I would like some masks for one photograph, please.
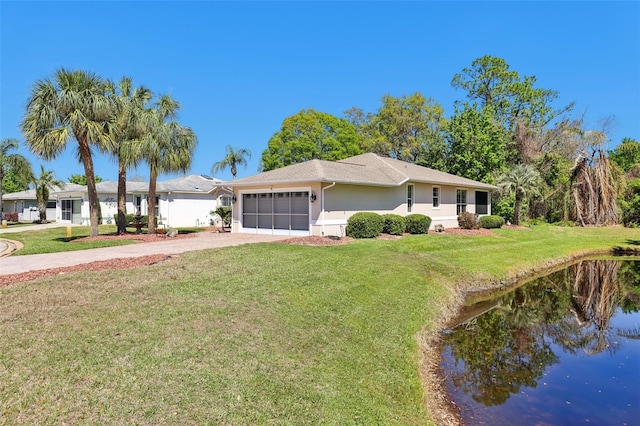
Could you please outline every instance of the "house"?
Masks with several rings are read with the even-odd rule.
[[[13,193],[3,194],[2,200],[3,202],[3,213],[18,213],[18,220],[28,222],[39,220],[39,215],[37,199],[35,189],[29,189],[27,190]],[[58,187],[54,187],[50,192],[46,210],[47,217],[50,221],[56,218],[56,198],[52,195],[56,192],[62,189]],[[79,189],[83,186],[69,183],[63,188],[68,189]]]
[[[415,212],[432,217],[432,226],[440,224],[446,228],[457,227],[457,217],[460,212],[467,211],[483,215],[491,214],[491,191],[498,188],[494,186],[371,153],[367,153],[338,161],[312,160],[229,182],[233,189],[233,206],[232,232],[263,233],[297,235],[344,236],[348,218],[356,212],[369,211],[381,214],[392,213],[404,216]]]
[[[159,224],[174,227],[197,227],[208,226],[214,218],[209,213],[217,207],[231,205],[231,190],[225,186],[225,182],[214,178],[196,174],[157,182],[156,211]],[[47,211],[47,220],[54,220],[60,223],[89,224],[90,220],[87,186],[66,183],[65,188],[55,188],[51,190]],[[37,203],[34,190],[29,190],[3,196],[4,212],[19,212],[19,220],[29,221],[38,220]],[[113,223],[115,214],[117,214],[117,182],[105,181],[96,184],[100,207],[100,212],[103,223]],[[148,215],[148,183],[127,181],[126,213],[134,214],[139,210],[142,215]]]
[[[231,190],[224,186],[225,182],[221,180],[198,174],[194,174],[169,180],[157,182],[155,214],[158,219],[158,224],[174,227],[201,227],[210,225],[211,221],[215,219],[209,213],[217,207],[231,204]],[[57,192],[53,195],[57,200],[57,217],[59,223],[68,223],[89,224],[90,219],[89,214],[88,192],[85,185],[80,188],[66,189]],[[117,181],[104,181],[96,185],[103,223],[112,223],[117,212]],[[134,214],[139,211],[141,215],[148,215],[148,182],[131,182],[127,181],[126,213]]]

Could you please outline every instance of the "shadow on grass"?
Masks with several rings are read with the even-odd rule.
[[[625,241],[627,242],[625,243],[632,245],[640,246],[640,240],[635,240],[629,239]]]

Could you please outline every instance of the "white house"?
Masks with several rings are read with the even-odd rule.
[[[199,227],[208,226],[213,218],[209,212],[220,206],[231,205],[231,190],[225,186],[225,181],[196,174],[157,182],[156,199],[156,213],[159,224],[174,227]],[[47,212],[47,218],[62,223],[89,224],[90,219],[87,186],[68,184],[63,188],[50,191],[50,207]],[[104,181],[96,185],[100,206],[102,223],[113,223],[117,210],[117,181]],[[127,181],[126,212],[134,214],[139,210],[142,215],[148,215],[148,183]],[[5,203],[5,212],[22,210],[21,220],[36,220],[38,216],[37,207],[33,217],[26,214],[35,204],[35,191],[31,190],[33,194],[33,202],[29,197],[29,191],[7,195],[3,198],[11,203]]]
[[[226,183],[233,187],[234,206],[232,224],[232,232],[239,232],[301,235],[344,236],[348,218],[356,212],[369,211],[381,214],[391,213],[403,216],[413,213],[419,213],[432,217],[432,226],[458,227],[457,218],[461,210],[486,215],[491,215],[491,191],[497,187],[483,183],[398,160],[367,153],[335,162],[318,160],[312,160]]]

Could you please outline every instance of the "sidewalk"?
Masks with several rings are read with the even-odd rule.
[[[17,256],[12,256],[0,258],[0,275],[20,273],[31,271],[78,265],[112,259],[137,257],[158,254],[179,254],[185,252],[263,242],[271,242],[290,238],[289,236],[228,233],[200,232],[195,237],[169,241],[165,240],[151,243],[137,243],[128,245],[58,253]]]

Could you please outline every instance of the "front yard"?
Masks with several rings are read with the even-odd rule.
[[[424,359],[433,336],[460,301],[459,287],[474,288],[514,276],[537,265],[586,252],[640,244],[640,229],[606,228],[581,229],[543,226],[525,230],[503,229],[490,236],[437,235],[408,236],[398,240],[360,240],[341,245],[321,247],[267,243],[187,253],[174,260],[142,268],[68,274],[0,288],[0,423],[271,424],[444,424],[433,373],[433,359]]]

